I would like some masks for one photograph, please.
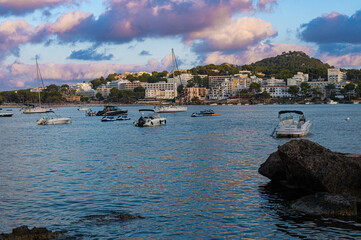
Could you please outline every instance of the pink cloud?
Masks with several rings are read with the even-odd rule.
[[[262,11],[271,12],[273,9],[276,4],[277,6],[277,0],[259,0],[259,3],[257,5],[259,10],[260,9]]]
[[[214,52],[207,54],[205,59],[203,63],[206,64],[218,64],[227,63],[239,65],[250,64],[257,61],[261,60],[265,58],[272,57],[279,55],[283,52],[294,51],[302,51],[309,55],[313,55],[314,51],[312,47],[296,45],[292,44],[275,44],[272,43],[268,44],[259,44],[255,46],[251,46],[244,51],[237,54],[224,54],[221,52]]]
[[[188,40],[196,40],[197,43],[201,39],[201,43],[195,44],[193,48],[197,51],[220,51],[239,50],[244,49],[249,46],[259,42],[265,39],[276,35],[277,31],[273,29],[271,24],[261,19],[256,18],[252,17],[243,17],[236,20],[229,20],[221,24],[203,29],[199,31],[190,33],[188,36]]]
[[[61,5],[73,5],[83,1],[85,0],[0,0],[0,14],[9,15],[9,14],[20,15],[27,13],[32,12],[38,9],[52,8],[53,7]]]
[[[334,56],[326,54],[321,55],[320,58],[323,61],[328,63],[329,65],[337,67],[341,67],[346,68],[344,67],[351,68],[356,68],[354,67],[360,68],[361,66],[361,55],[356,53],[351,53],[349,54],[342,55],[340,56]]]
[[[103,63],[85,64],[73,64],[75,63],[63,64],[47,63],[39,65],[45,85],[49,85],[49,82],[60,85],[70,81],[88,81],[103,76],[107,76],[111,73],[120,73],[129,72],[146,71],[150,72],[155,71],[162,71],[169,68],[170,61],[166,60],[170,57],[167,56],[160,62],[154,59],[149,60],[146,65],[132,64],[107,64]],[[26,64],[20,62],[16,62],[0,69],[0,89],[12,89],[36,87],[37,84],[36,79],[36,69],[34,65]]]

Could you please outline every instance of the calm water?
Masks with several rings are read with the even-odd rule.
[[[288,203],[297,193],[287,193],[270,185],[269,180],[257,173],[258,168],[272,152],[276,151],[278,145],[285,143],[289,139],[273,139],[270,135],[277,123],[278,110],[302,110],[312,122],[311,133],[307,138],[335,151],[355,153],[361,153],[361,105],[259,105],[255,106],[209,106],[222,116],[191,118],[191,112],[206,109],[202,106],[190,106],[187,113],[165,114],[168,125],[154,128],[134,128],[132,122],[139,117],[138,107],[127,107],[131,121],[101,122],[99,117],[86,117],[75,108],[59,108],[58,115],[72,117],[72,124],[55,126],[38,126],[35,121],[43,115],[25,115],[14,109],[12,118],[0,118],[0,232],[10,232],[12,228],[23,225],[45,227],[51,230],[69,230],[65,236],[74,239],[231,239],[248,238],[252,239],[287,238],[361,238],[361,221],[357,219],[310,218],[289,210]],[[116,221],[116,214],[125,213],[142,216],[145,218],[124,222]],[[344,121],[348,115],[351,121]]]

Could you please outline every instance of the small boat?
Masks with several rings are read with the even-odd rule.
[[[115,116],[105,116],[100,120],[103,121],[121,121],[130,120],[127,115],[121,115],[117,117]]]
[[[76,110],[81,111],[88,111],[89,109],[90,108],[80,107]]]
[[[106,105],[103,110],[97,112],[96,115],[99,116],[112,116],[123,115],[128,113],[128,110],[121,109],[117,106],[113,105]]]
[[[96,116],[96,111],[92,111],[91,109],[84,115],[87,116]]]
[[[116,120],[124,121],[126,120],[130,120],[132,119],[127,117],[129,116],[125,115],[120,115],[122,116],[118,116]]]
[[[338,102],[333,100],[331,100],[326,103],[328,104],[333,104],[331,105],[338,104]]]
[[[286,111],[280,111],[278,117],[280,121],[278,125],[274,130],[273,134],[271,135],[276,134],[276,137],[280,138],[281,137],[301,137],[306,136],[309,132],[311,125],[312,125],[310,121],[305,119],[304,115],[302,111],[288,110],[284,110]]]
[[[39,106],[36,106],[32,104],[29,104],[23,111],[24,114],[29,114],[42,113],[46,113],[52,111],[50,108],[42,107],[41,104],[41,94],[40,87],[39,82],[40,84],[40,78],[42,82],[43,80],[41,76],[40,70],[37,59],[36,57],[36,71],[37,75],[38,91]]]
[[[154,107],[155,112],[160,113],[170,113],[185,112],[187,111],[187,107],[185,106],[180,106],[168,105],[164,105],[162,106],[158,106]]]
[[[71,118],[67,117],[61,117],[57,115],[53,112],[49,112],[46,117],[43,117],[37,121],[38,125],[52,125],[69,124],[67,123],[71,122]],[[54,114],[51,114],[52,113]]]
[[[151,127],[165,125],[166,123],[166,118],[162,117],[161,117],[152,109],[139,109],[139,111],[142,115],[139,119],[133,122],[133,125],[137,127]],[[150,113],[146,116],[144,116],[145,111]]]
[[[102,122],[109,121],[115,121],[118,119],[114,116],[104,116],[101,120]]]
[[[205,110],[198,112],[196,112],[192,113],[191,117],[196,117],[211,116],[219,116],[222,114],[217,114],[211,109],[207,109],[209,110]]]
[[[13,115],[13,113],[8,113],[0,112],[0,117],[12,117]]]

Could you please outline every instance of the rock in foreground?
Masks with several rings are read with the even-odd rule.
[[[288,183],[309,189],[315,192],[321,192],[342,193],[346,192],[361,196],[361,155],[356,155],[333,152],[314,142],[301,139],[303,140],[294,140],[278,147],[278,151],[274,153],[263,163],[259,169],[259,173],[273,180],[287,180]]]
[[[298,211],[304,212],[311,215],[335,216],[348,217],[357,216],[357,212],[356,199],[348,194],[334,194],[322,192],[321,193],[317,193],[313,195],[309,195],[301,198],[291,205],[292,208]]]
[[[57,231],[53,232],[48,230],[45,228],[38,228],[34,227],[34,228],[30,230],[27,226],[22,226],[12,230],[12,233],[8,234],[4,233],[0,234],[0,240],[44,240],[53,239],[59,236],[59,234],[65,233],[67,231]]]

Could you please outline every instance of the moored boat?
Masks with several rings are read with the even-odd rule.
[[[211,109],[206,109],[208,110],[199,111],[201,112],[196,112],[192,113],[191,117],[196,117],[211,116],[219,116],[222,114],[217,114]]]
[[[133,122],[133,125],[137,127],[151,127],[165,125],[166,123],[166,118],[162,117],[161,117],[152,109],[139,109],[139,111],[142,115],[139,119]],[[145,111],[150,113],[146,116],[144,116]]]
[[[186,112],[187,110],[187,106],[183,106],[167,105],[161,105],[163,106],[158,106],[154,107],[155,112],[160,113],[171,113],[182,112]]]
[[[310,121],[305,118],[303,113],[302,111],[290,110],[286,110],[284,111],[280,111],[278,117],[280,121],[278,125],[274,130],[274,134],[279,138],[284,137],[302,137],[306,136],[309,132],[311,125],[312,125]]]
[[[112,116],[123,115],[128,113],[128,110],[122,109],[121,110],[118,106],[112,105],[106,105],[103,110],[97,112],[96,116]]]
[[[54,125],[69,124],[67,123],[71,122],[71,118],[67,117],[61,117],[57,115],[53,112],[49,112],[48,114],[37,121],[38,125]],[[54,114],[49,114],[52,113]]]

